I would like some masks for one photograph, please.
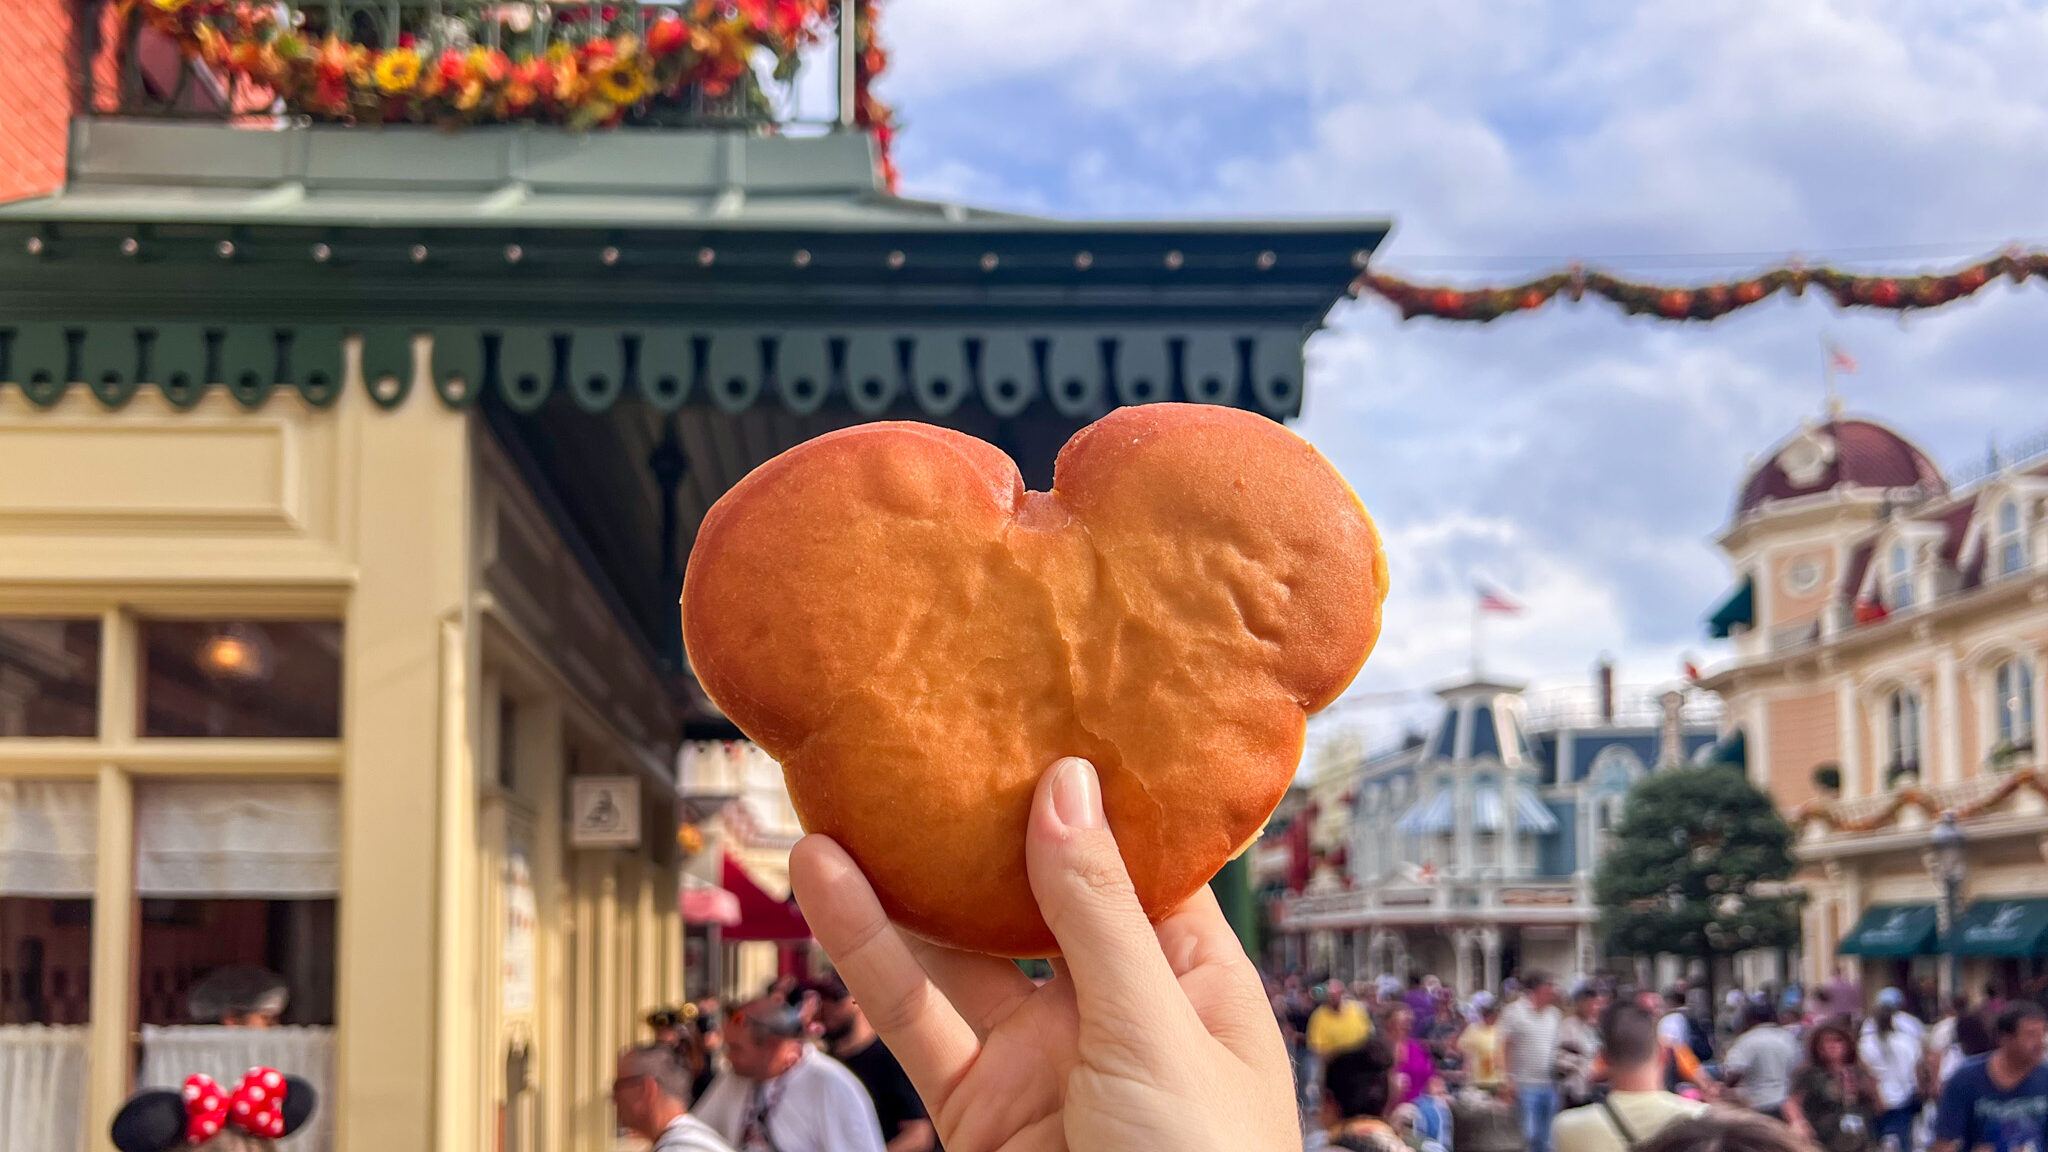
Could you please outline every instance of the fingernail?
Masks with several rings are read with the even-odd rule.
[[[1105,826],[1097,774],[1088,760],[1069,757],[1059,762],[1054,769],[1057,774],[1052,797],[1055,814],[1067,827],[1085,830],[1099,829]]]

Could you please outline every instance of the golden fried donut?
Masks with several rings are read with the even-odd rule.
[[[941,944],[1018,958],[1057,952],[1025,878],[1023,843],[1035,781],[1060,756],[1085,756],[1099,768],[1107,815],[1146,911],[1156,919],[1176,908],[1257,835],[1296,774],[1308,715],[1332,701],[1357,674],[1379,634],[1388,573],[1369,515],[1337,472],[1302,439],[1268,418],[1218,406],[1154,404],[1120,409],[1077,433],[1058,454],[1052,492],[1026,492],[1014,463],[994,446],[958,432],[906,421],[858,425],[805,442],[753,470],[705,516],[689,561],[681,604],[686,650],[704,690],[737,726],[780,762],[802,827],[834,837],[862,868],[893,920]]]

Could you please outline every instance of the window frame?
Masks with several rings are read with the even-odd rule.
[[[2007,496],[1999,503],[1993,514],[1991,558],[1994,577],[2001,578],[2022,573],[2029,567],[2026,526],[2020,503],[2015,497]]]
[[[1990,710],[1993,721],[1993,747],[2008,746],[2018,750],[2032,750],[2037,719],[2033,713],[2033,674],[2030,660],[2014,654],[2001,661],[1992,668]]]
[[[1916,566],[1911,545],[1903,540],[1895,540],[1887,552],[1883,585],[1885,607],[1894,612],[1907,610],[1914,607],[1917,597],[1915,585]]]
[[[1901,769],[1917,774],[1921,768],[1924,751],[1924,704],[1917,689],[1901,684],[1886,694],[1883,714],[1886,751],[1884,770],[1888,787],[1890,774]],[[1906,756],[1909,735],[1912,757]]]

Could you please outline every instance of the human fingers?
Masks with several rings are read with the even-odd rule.
[[[991,1031],[1029,998],[1036,986],[1013,962],[995,957],[951,949],[906,933],[902,935],[918,962],[982,1041]]]
[[[1169,968],[1151,924],[1139,902],[1103,810],[1100,783],[1092,764],[1074,757],[1059,760],[1041,777],[1032,805],[1026,847],[1028,877],[1040,910],[1060,947],[1075,993],[1082,1025],[1107,1027],[1132,1040],[1152,1042],[1175,1033],[1160,1024],[1195,1023],[1193,1012]]]
[[[792,887],[809,925],[868,1018],[926,1101],[939,1108],[980,1050],[973,1030],[934,984],[900,934],[888,920],[865,877],[841,847],[825,836],[809,835],[792,849],[790,868]]]
[[[1278,1045],[1278,1025],[1260,979],[1211,890],[1206,886],[1158,924],[1156,931],[1162,953],[1205,1028],[1242,1060],[1266,1060],[1283,1051]]]

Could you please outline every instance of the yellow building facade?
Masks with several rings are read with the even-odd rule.
[[[182,412],[148,396],[110,412],[82,393],[45,410],[0,391],[0,635],[32,635],[38,621],[97,629],[93,735],[51,738],[0,728],[0,777],[24,820],[29,784],[89,783],[93,806],[89,1010],[75,1031],[86,1056],[84,1097],[54,1097],[51,1107],[78,1109],[90,1147],[133,1084],[147,904],[165,903],[138,892],[138,798],[166,785],[214,783],[259,800],[281,785],[327,785],[334,854],[331,979],[330,1035],[334,1148],[609,1148],[611,1055],[639,1035],[641,1014],[680,995],[671,712],[652,668],[639,660],[500,451],[469,415],[424,403],[383,410],[352,388],[325,409],[283,396],[252,412],[219,393]],[[290,670],[292,630],[313,622],[334,626],[338,730],[317,738],[151,735],[160,678],[143,638],[173,624],[217,653],[269,645],[277,674]],[[566,841],[562,798],[575,775],[638,778],[644,809],[637,848],[573,849]]]
[[[2037,727],[2048,706],[2048,479],[2038,458],[1995,464],[1967,483],[1952,484],[1916,447],[1880,424],[1838,417],[1804,427],[1776,446],[1746,477],[1734,520],[1718,539],[1734,570],[1737,585],[1712,622],[1735,643],[1736,658],[1702,682],[1725,698],[1728,724],[1740,731],[1750,774],[1794,825],[1806,898],[1801,967],[1794,975],[1816,985],[1849,978],[1870,994],[1886,984],[1925,991],[1947,983],[1945,957],[1959,953],[1965,989],[2015,995],[2048,972],[2048,790]],[[1945,816],[1962,840],[1944,860],[1938,833]],[[1949,879],[1958,882],[1956,917],[1945,908]]]

